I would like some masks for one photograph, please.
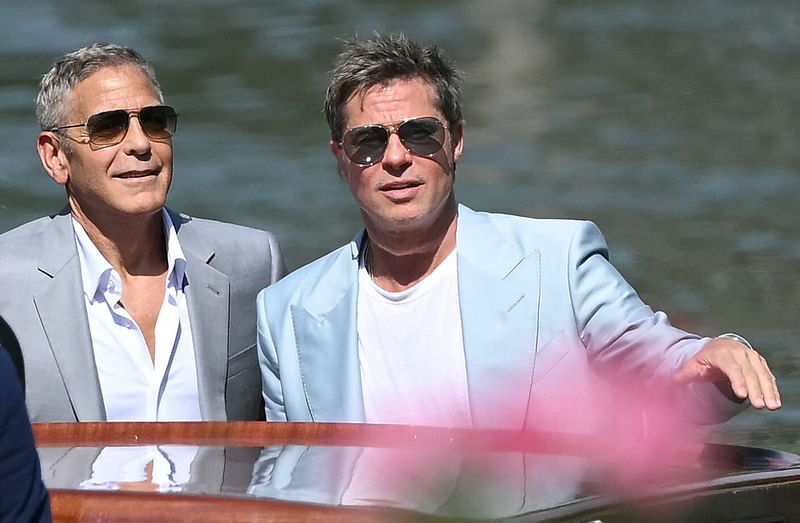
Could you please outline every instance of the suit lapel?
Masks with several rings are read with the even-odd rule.
[[[45,235],[44,244],[48,246],[48,251],[38,265],[38,270],[49,279],[33,297],[36,308],[75,414],[77,421],[105,421],[105,412],[96,369],[84,300],[79,263],[69,213],[55,216]]]
[[[497,232],[487,218],[460,205],[457,235],[459,292],[470,404],[474,427],[479,428],[523,428],[531,388],[537,339],[540,281],[540,256],[538,251],[525,254],[514,246],[498,240]],[[363,237],[363,232],[337,258],[307,300],[305,308],[292,307],[292,316],[303,382],[313,421],[365,421],[362,395],[356,331],[358,248]]]
[[[305,307],[292,306],[291,312],[295,330],[298,355],[305,390],[312,418],[316,422],[365,421],[358,355],[356,326],[358,257],[357,246],[361,244],[361,234],[347,249],[343,249],[326,274],[321,277]]]
[[[201,413],[204,420],[226,420],[225,395],[229,344],[228,343],[228,322],[230,282],[226,276],[211,266],[215,252],[192,227],[188,226],[186,220],[175,214],[171,214],[187,263],[186,274],[187,281],[184,290],[186,295],[195,352]]]
[[[484,216],[460,206],[457,234],[459,294],[469,394],[473,423],[476,428],[523,428],[532,382],[538,324],[540,257],[538,251],[523,253],[515,246],[499,240],[493,224]]]

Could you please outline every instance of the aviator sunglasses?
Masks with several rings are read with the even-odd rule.
[[[172,107],[163,105],[145,107],[139,110],[129,110],[120,109],[102,112],[93,115],[84,123],[51,128],[49,131],[57,131],[79,127],[85,127],[89,145],[97,148],[115,145],[123,141],[129,128],[130,118],[134,116],[138,118],[142,129],[145,135],[152,140],[165,140],[169,138],[175,133],[177,124],[177,114]]]
[[[388,145],[391,134],[396,134],[405,148],[410,152],[418,156],[429,157],[437,153],[443,146],[446,127],[437,117],[421,117],[404,120],[393,124],[374,124],[353,128],[346,131],[340,144],[348,158],[357,165],[364,167],[370,166],[380,161]]]

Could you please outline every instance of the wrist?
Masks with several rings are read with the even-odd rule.
[[[747,347],[751,350],[755,350],[748,340],[741,336],[734,333],[730,332],[726,333],[716,336],[715,340],[716,339],[730,339],[741,343]]]

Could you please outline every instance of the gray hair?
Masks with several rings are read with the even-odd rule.
[[[153,85],[161,104],[163,101],[163,96],[152,66],[134,49],[116,44],[96,43],[69,53],[59,58],[41,80],[39,92],[36,99],[36,115],[42,131],[74,123],[65,121],[70,116],[69,95],[77,84],[95,72],[103,68],[127,65],[137,67],[144,73]]]
[[[376,85],[385,85],[396,79],[409,79],[422,78],[433,87],[438,107],[450,127],[462,122],[461,101],[461,73],[452,62],[446,59],[436,45],[425,45],[409,40],[402,34],[381,35],[376,33],[373,38],[348,40],[343,43],[343,51],[337,56],[326,95],[324,110],[333,141],[341,141],[346,120],[345,106],[352,97]]]

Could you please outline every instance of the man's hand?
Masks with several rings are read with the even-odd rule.
[[[735,396],[742,400],[748,399],[754,408],[776,410],[781,407],[780,396],[775,378],[768,366],[766,361],[758,352],[735,340],[726,338],[714,338],[706,343],[701,350],[686,362],[673,378],[676,383],[686,383],[694,381],[712,381],[724,387],[729,387]]]

